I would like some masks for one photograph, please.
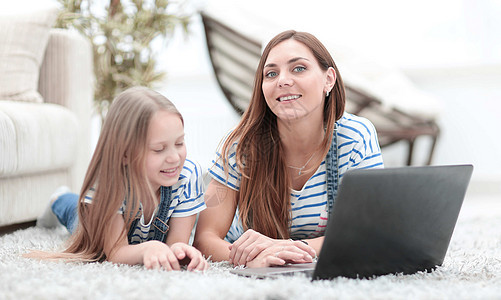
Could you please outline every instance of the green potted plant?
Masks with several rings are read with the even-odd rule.
[[[111,0],[103,6],[103,1],[81,0],[58,0],[63,6],[55,27],[66,28],[74,28],[89,38],[93,48],[95,77],[96,77],[95,101],[97,111],[104,116],[110,103],[117,94],[131,86],[140,85],[150,87],[164,78],[167,73],[163,70],[158,70],[154,42],[161,40],[166,41],[180,25],[186,34],[190,16],[182,12],[182,3],[166,0]]]

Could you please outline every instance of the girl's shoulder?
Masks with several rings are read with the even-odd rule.
[[[190,185],[202,180],[203,172],[200,164],[196,161],[187,157],[179,176],[178,182],[171,188],[176,189],[182,186]]]
[[[192,159],[186,157],[180,177],[186,177],[191,178],[189,177],[197,176],[197,177],[202,175],[202,169],[200,164],[196,161]]]
[[[203,171],[200,165],[197,161],[187,158],[185,161],[183,168],[179,176],[178,180],[172,187],[172,191],[176,193],[183,193],[187,195],[191,195],[193,193],[199,194],[202,190],[203,180]]]

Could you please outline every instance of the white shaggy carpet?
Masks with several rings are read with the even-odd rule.
[[[32,228],[17,231],[0,237],[0,299],[203,299],[404,299],[501,299],[501,198],[477,203],[466,201],[459,219],[443,266],[431,273],[420,273],[412,275],[388,275],[369,280],[338,278],[331,281],[318,281],[312,282],[304,276],[286,277],[264,280],[240,277],[229,273],[231,266],[226,263],[212,263],[210,269],[204,273],[153,271],[145,269],[141,266],[114,265],[110,263],[94,264],[51,262],[41,262],[23,258],[19,256],[29,249],[53,249],[59,247],[68,236],[62,228],[51,230]]]

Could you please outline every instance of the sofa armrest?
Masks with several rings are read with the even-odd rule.
[[[89,118],[92,104],[94,89],[94,79],[92,55],[92,47],[86,38],[75,31],[63,29],[57,29],[55,28],[50,31],[50,35],[44,59],[40,70],[39,85],[38,89],[45,102],[59,104],[68,107],[71,111],[80,112],[84,109],[84,111]]]
[[[79,125],[79,146],[76,164],[72,171],[73,183],[73,188],[78,191],[82,183],[90,158],[91,151],[90,138],[91,118],[93,111],[94,84],[95,80],[93,69],[92,46],[88,40],[76,31],[65,29],[54,29],[50,30],[50,35],[44,59],[40,70],[39,83],[38,89],[44,100],[44,102],[58,104],[67,107],[76,115]]]

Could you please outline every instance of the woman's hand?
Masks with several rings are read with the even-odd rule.
[[[249,265],[250,262],[257,258],[266,265],[281,265],[290,262],[296,263],[311,262],[313,257],[316,255],[315,250],[307,245],[299,241],[281,240],[272,239],[257,232],[249,228],[236,242],[229,246],[230,251],[229,262],[238,265]],[[275,253],[280,252],[280,257]]]
[[[246,265],[247,262],[253,259],[261,252],[277,243],[278,241],[270,238],[255,231],[251,229],[249,229],[232,244],[229,247],[230,251],[229,258],[229,262],[235,265]]]
[[[259,253],[259,255],[252,260],[247,262],[246,266],[250,268],[263,267],[284,265],[287,263],[310,263],[314,260],[310,254],[303,254],[306,252],[297,247],[301,244],[310,247],[299,241],[284,241],[284,243],[277,244]]]
[[[191,246],[183,243],[175,243],[170,247],[164,243],[157,241],[149,241],[144,243],[145,249],[143,253],[143,264],[148,269],[157,269],[162,268],[169,271],[176,270],[180,270],[180,261],[186,258],[190,260],[187,269],[190,270],[206,270],[208,266],[207,261],[202,256],[200,252]]]

